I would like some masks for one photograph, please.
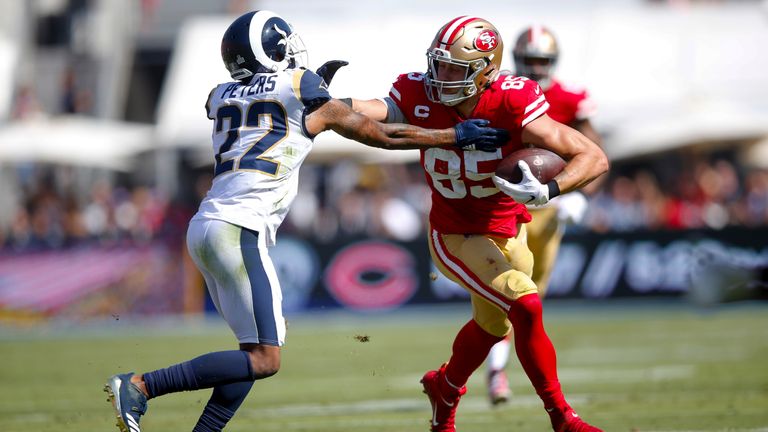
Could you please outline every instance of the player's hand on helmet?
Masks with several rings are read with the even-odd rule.
[[[509,137],[508,131],[504,129],[488,127],[489,121],[482,119],[470,119],[457,124],[454,128],[456,135],[456,146],[464,150],[480,150],[486,152],[494,152],[508,141]]]
[[[518,183],[513,183],[494,175],[492,179],[498,189],[511,197],[519,203],[534,205],[543,205],[549,201],[549,188],[546,184],[542,184],[532,173],[529,167],[525,161],[519,160],[518,165],[522,172],[522,180]]]
[[[327,85],[330,85],[332,80],[336,73],[340,68],[349,64],[347,61],[339,60],[331,60],[326,62],[322,65],[316,70],[316,74],[322,78]]]
[[[556,200],[557,204],[557,216],[560,221],[564,223],[574,224],[578,224],[582,222],[588,207],[588,201],[584,194],[575,190],[574,192],[563,195]]]

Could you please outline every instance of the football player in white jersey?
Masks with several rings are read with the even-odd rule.
[[[189,224],[187,239],[189,253],[204,277],[213,302],[238,339],[239,350],[213,352],[166,368],[140,374],[128,373],[111,376],[105,387],[116,412],[118,426],[122,432],[140,432],[139,419],[146,411],[148,399],[174,392],[213,388],[213,392],[193,431],[221,431],[246,397],[254,381],[274,375],[280,367],[280,347],[284,344],[285,328],[281,305],[281,292],[275,270],[266,248],[275,243],[275,234],[297,192],[299,167],[311,149],[314,136],[325,130],[333,130],[344,136],[375,147],[402,149],[438,146],[454,146],[495,152],[507,139],[506,131],[486,127],[486,120],[469,120],[449,129],[428,130],[406,125],[380,124],[352,111],[351,102],[331,98],[326,87],[340,63],[329,62],[318,71],[326,78],[305,69],[306,51],[298,35],[284,19],[274,13],[262,10],[245,14],[233,22],[223,36],[221,51],[225,65],[235,81],[218,85],[211,91],[206,106],[208,117],[214,122],[212,138],[215,163],[213,185]]]

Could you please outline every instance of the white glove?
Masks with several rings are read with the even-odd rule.
[[[586,213],[588,206],[588,200],[582,193],[575,191],[561,196],[556,200],[552,201],[557,203],[557,217],[561,222],[571,224],[578,224],[582,222]]]
[[[549,186],[542,184],[532,173],[526,162],[521,160],[518,165],[522,172],[522,180],[518,183],[513,183],[494,175],[492,178],[496,187],[519,203],[539,206],[549,202]]]

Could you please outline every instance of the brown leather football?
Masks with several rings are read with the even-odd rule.
[[[519,183],[522,179],[522,173],[517,165],[519,160],[524,160],[528,165],[532,173],[542,184],[550,181],[564,168],[566,164],[565,160],[555,153],[546,149],[535,147],[530,147],[513,152],[502,160],[496,168],[496,175],[513,183]]]

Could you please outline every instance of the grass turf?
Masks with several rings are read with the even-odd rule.
[[[768,308],[762,305],[732,306],[703,314],[682,305],[647,304],[640,306],[561,306],[554,302],[546,306],[547,329],[558,351],[560,376],[566,396],[582,417],[608,431],[664,432],[679,431],[768,431]],[[370,315],[337,314],[309,315],[290,320],[281,371],[274,377],[257,383],[229,427],[228,431],[332,432],[427,431],[430,412],[418,381],[425,370],[436,367],[448,357],[453,336],[468,317],[468,309],[464,308],[422,309]],[[214,350],[232,349],[235,343],[227,327],[186,320],[148,325],[125,319],[97,325],[51,325],[24,330],[0,329],[0,429],[5,432],[66,431],[116,431],[112,411],[101,389],[107,377],[115,372],[153,370]],[[514,431],[550,431],[546,414],[514,358],[508,367],[514,395],[509,405],[492,409],[485,398],[484,370],[475,373],[459,408],[458,425],[461,432]],[[148,414],[142,421],[143,431],[190,431],[210,394],[207,390],[166,396],[150,401]]]

